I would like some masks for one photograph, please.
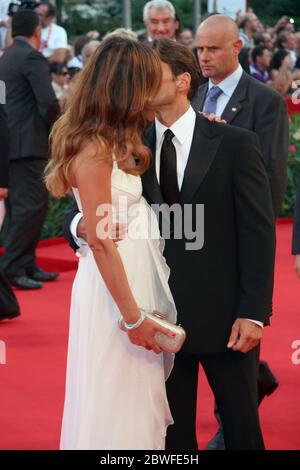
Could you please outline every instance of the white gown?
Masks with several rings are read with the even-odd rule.
[[[120,330],[117,323],[120,313],[101,276],[91,251],[87,245],[79,260],[79,266],[74,282],[72,292],[67,368],[66,389],[60,449],[106,450],[129,449],[159,450],[164,449],[167,426],[173,423],[166,395],[165,382],[173,366],[173,354],[157,354],[130,343],[127,334]],[[155,310],[168,313],[168,319],[176,323],[176,308],[168,285],[169,269],[162,254],[164,242],[160,237],[156,218],[150,207],[142,196],[142,186],[140,177],[130,175],[119,169],[115,163],[112,173],[112,198],[113,206],[116,211],[116,221],[122,221],[129,213],[128,220],[135,225],[135,232],[142,229],[144,233],[134,240],[128,236],[118,243],[118,248],[135,300],[140,307],[150,311]],[[73,188],[79,209],[81,205],[78,189]],[[138,209],[138,215],[129,214],[133,210]],[[128,209],[124,206],[124,202],[128,202]],[[124,207],[119,207],[121,200]],[[151,226],[152,239],[149,235]]]

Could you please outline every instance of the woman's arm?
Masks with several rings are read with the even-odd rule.
[[[107,159],[100,162],[90,156],[87,149],[84,153],[78,156],[73,164],[72,171],[74,177],[74,181],[79,190],[85,223],[87,241],[93,253],[97,266],[106,285],[117,305],[126,323],[132,324],[137,322],[141,315],[140,310],[136,303],[130,288],[121,258],[114,242],[109,236],[108,225],[104,222],[109,220],[107,207],[111,205],[111,180],[112,164],[111,160]],[[138,329],[128,331],[128,336],[133,343],[152,349],[156,352],[161,351],[155,343],[154,338],[154,334],[158,329],[151,320],[145,319]],[[105,226],[106,233],[101,233],[100,226]],[[168,330],[159,330],[166,334]]]

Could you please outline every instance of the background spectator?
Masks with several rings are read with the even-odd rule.
[[[184,45],[190,49],[193,49],[194,45],[194,39],[192,30],[188,28],[184,28],[178,35],[178,42],[179,42]]]
[[[6,206],[7,210],[6,222],[5,251],[1,261],[1,266],[6,276],[14,286],[23,289],[36,289],[42,287],[42,281],[52,280],[57,277],[58,273],[47,273],[38,268],[35,263],[35,250],[40,237],[47,210],[48,196],[43,180],[43,173],[48,157],[48,139],[50,127],[58,115],[59,107],[51,83],[48,64],[45,58],[38,51],[40,45],[41,31],[40,20],[38,14],[31,10],[20,10],[12,17],[12,35],[14,39],[13,45],[6,49],[0,60],[0,79],[6,83],[6,109],[8,121],[10,151],[9,156],[9,173],[10,178],[9,193]]]
[[[295,269],[298,277],[300,280],[300,177],[299,179],[298,188],[296,202],[295,211],[294,224],[293,237],[292,254],[295,255]]]
[[[50,69],[52,81],[52,86],[54,90],[57,99],[61,98],[67,90],[69,86],[69,82],[70,78],[68,70],[65,64],[63,63],[58,62],[54,62],[50,64]]]
[[[282,49],[286,50],[290,54],[292,61],[292,69],[293,69],[295,65],[297,60],[296,47],[296,40],[294,32],[287,30],[283,30],[278,36],[278,42],[277,40],[278,49]]]
[[[0,164],[0,203],[2,204],[8,195],[9,177],[9,137],[6,114],[3,104],[0,104],[0,155],[1,159]],[[11,288],[2,271],[0,269],[0,320],[13,318],[20,315],[20,309],[16,298]]]
[[[41,43],[40,50],[44,56],[50,62],[64,62],[66,59],[68,42],[67,39],[67,34],[64,28],[55,24],[56,9],[52,4],[48,3],[42,3],[38,8],[38,13],[40,17],[42,28],[41,39]]]
[[[91,40],[93,41],[90,41],[86,44],[85,45],[82,50],[82,61],[84,67],[87,63],[89,59],[100,44],[100,41],[95,40]]]
[[[269,50],[264,46],[258,46],[253,49],[252,54],[252,63],[250,66],[250,74],[255,78],[263,83],[266,83],[270,81],[270,75],[268,71],[271,59],[271,55]]]
[[[7,32],[8,22],[9,18],[7,12],[8,12],[8,8],[10,1],[8,0],[0,0],[0,50],[4,48],[5,46],[5,41]]]

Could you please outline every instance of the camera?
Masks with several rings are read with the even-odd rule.
[[[26,9],[29,10],[33,10],[39,6],[40,4],[41,3],[35,0],[15,0],[9,4],[8,9],[8,16],[12,17],[17,11]]]

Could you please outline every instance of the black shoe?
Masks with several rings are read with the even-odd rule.
[[[26,270],[26,274],[29,278],[35,280],[33,281],[38,281],[42,282],[51,281],[55,280],[59,275],[59,273],[55,272],[46,272],[43,270],[37,267],[33,268],[27,268]]]
[[[265,361],[259,361],[258,388],[258,403],[261,403],[265,396],[269,396],[278,388],[279,384],[278,380],[274,375]]]
[[[8,277],[8,279],[10,283],[11,284],[19,289],[24,290],[38,289],[42,287],[43,287],[43,283],[30,278],[24,275],[20,276]]]
[[[10,320],[17,317],[21,315],[20,311],[15,311],[17,312],[13,312],[8,314],[9,313],[5,314],[1,314],[0,312],[0,321],[8,319]]]
[[[206,450],[226,450],[224,438],[224,435],[222,426],[220,426],[217,432],[213,438],[209,441],[206,447]]]

